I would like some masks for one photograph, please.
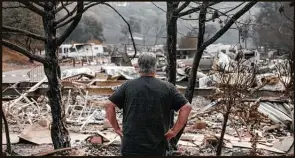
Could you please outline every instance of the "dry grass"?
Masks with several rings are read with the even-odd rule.
[[[32,68],[42,64],[37,62],[31,63],[27,57],[17,52],[12,50],[5,47],[2,47],[2,70],[3,72],[8,71],[27,68]]]

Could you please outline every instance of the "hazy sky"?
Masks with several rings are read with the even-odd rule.
[[[165,12],[161,10],[154,5],[150,2],[110,2],[114,8],[115,8],[127,19],[132,16],[142,20],[142,33],[145,29],[144,24],[151,24],[153,20],[158,18],[161,23],[166,24],[166,16]],[[90,9],[86,13],[86,15],[90,15],[103,24],[104,31],[104,35],[106,39],[106,43],[118,43],[119,39],[122,35],[120,32],[122,26],[126,25],[122,19],[110,8],[101,4]],[[193,26],[198,26],[198,22],[196,20],[190,21],[178,19],[178,37],[181,37],[183,33],[185,35]],[[238,35],[236,30],[230,30],[220,38],[217,43],[221,42],[225,44],[236,44],[238,41]],[[222,11],[226,11],[235,6],[236,6],[242,2],[222,2],[217,5],[211,6]],[[153,30],[151,30],[146,37],[146,44],[153,43],[155,39],[155,34]],[[154,2],[156,5],[166,11],[166,2]],[[255,15],[260,9],[254,6],[250,10],[251,15]],[[214,24],[219,31],[220,27],[218,21],[213,22],[207,22]],[[233,14],[243,7],[247,2],[238,8],[229,13]],[[248,17],[252,17],[248,12],[239,19],[244,19]],[[191,18],[198,18],[198,13],[191,14]],[[164,38],[161,42],[165,42]],[[194,6],[192,2],[192,7]]]

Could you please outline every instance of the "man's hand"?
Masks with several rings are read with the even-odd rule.
[[[171,141],[169,140],[177,135],[177,134],[174,130],[170,129],[169,130],[165,135],[167,141]]]
[[[115,129],[115,133],[116,133],[121,137],[123,137],[123,134],[120,128],[119,129]]]
[[[107,118],[110,123],[114,129],[115,133],[116,133],[121,137],[123,137],[123,134],[119,126],[118,122],[116,118],[116,113],[115,109],[116,105],[112,103],[112,102],[108,100],[105,104],[105,107]]]
[[[189,103],[188,103],[184,105],[180,108],[180,109],[179,113],[178,118],[175,124],[165,135],[166,138],[169,142],[169,140],[177,135],[185,125],[188,119],[188,116],[192,108],[191,107]]]

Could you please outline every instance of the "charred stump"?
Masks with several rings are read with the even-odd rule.
[[[10,140],[9,131],[8,123],[5,115],[3,111],[3,108],[1,108],[1,115],[4,122],[5,129],[6,143],[7,146],[6,151],[8,154],[11,154],[12,152]]]

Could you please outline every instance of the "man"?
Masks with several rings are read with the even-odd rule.
[[[191,108],[190,104],[184,96],[177,90],[173,84],[155,78],[156,70],[156,56],[152,53],[143,53],[138,59],[138,66],[140,77],[132,80],[128,80],[115,91],[109,98],[105,105],[106,109],[107,118],[117,134],[122,138],[121,152],[123,156],[136,155],[150,155],[154,156],[158,155],[162,156],[165,155],[165,150],[168,143],[171,138],[175,137],[178,132],[182,129],[187,121]],[[116,118],[115,108],[116,106],[121,109],[123,109],[123,131],[121,131]],[[178,118],[173,128],[169,129],[170,117],[171,108],[172,109],[179,112]]]

